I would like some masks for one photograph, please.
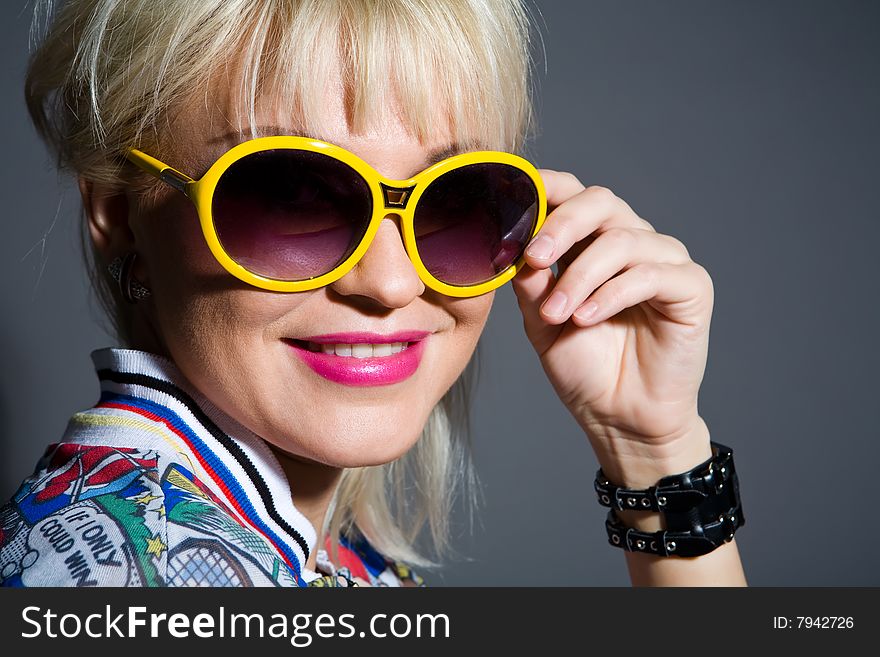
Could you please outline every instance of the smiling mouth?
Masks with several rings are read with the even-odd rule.
[[[295,339],[290,339],[289,342],[302,349],[313,352],[352,358],[369,358],[390,356],[405,351],[415,342],[373,343],[318,343],[310,341]]]

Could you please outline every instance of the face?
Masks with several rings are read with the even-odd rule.
[[[345,276],[325,288],[295,293],[278,293],[252,287],[231,276],[215,261],[203,239],[194,205],[171,188],[145,204],[131,198],[129,222],[139,256],[137,274],[153,291],[150,304],[138,304],[144,335],[151,335],[152,349],[165,352],[193,384],[219,408],[283,452],[303,460],[343,467],[374,465],[397,459],[414,445],[430,413],[468,364],[488,316],[495,293],[469,298],[450,298],[426,288],[406,254],[396,215],[388,214],[362,260]],[[352,135],[347,122],[342,88],[338,78],[326,87],[323,138],[353,152],[390,179],[406,179],[428,166],[428,153],[453,141],[445,128],[423,144],[405,130],[393,105],[371,132]],[[240,139],[228,138],[238,105],[224,96],[222,84],[215,91],[216,106],[205,108],[203,99],[181,114],[184,120],[175,123],[173,151],[155,154],[193,177],[199,177],[218,156]],[[354,332],[378,333],[377,343],[398,332],[423,332],[427,334],[408,357],[382,357],[415,368],[409,376],[393,381],[358,377],[356,355],[334,357],[342,370],[302,348],[304,338]],[[258,125],[279,126],[296,135],[295,116],[271,109],[271,99],[257,107]]]

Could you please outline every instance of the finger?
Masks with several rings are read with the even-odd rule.
[[[645,230],[653,230],[652,226],[636,214],[628,204],[604,187],[593,186],[584,189],[564,201],[549,214],[538,233],[527,246],[525,254],[526,262],[534,268],[543,268],[551,266],[561,255],[567,253],[572,245],[598,231],[603,232],[613,227],[639,228]],[[563,180],[557,180],[558,187],[563,187]]]
[[[705,317],[710,316],[714,298],[713,284],[707,271],[700,264],[690,261],[682,264],[656,263],[643,263],[636,265],[608,281],[592,294],[572,315],[572,321],[579,326],[593,325],[615,315],[626,308],[645,302],[674,321],[709,328]]]
[[[548,207],[555,207],[561,204],[585,189],[585,185],[572,173],[563,171],[557,171],[549,169],[540,169],[538,170],[544,184],[547,198]]]
[[[523,323],[526,334],[539,355],[543,354],[553,343],[561,330],[561,327],[548,324],[542,317],[540,311],[541,303],[556,283],[556,277],[551,269],[536,270],[525,264],[511,281],[513,290],[516,295],[518,304],[523,316]]]
[[[615,227],[599,235],[587,248],[583,250],[559,276],[556,285],[540,309],[547,322],[556,323],[564,322],[584,300],[602,284],[620,272],[642,263],[656,262],[660,263],[681,264],[689,261],[690,257],[687,250],[681,242],[673,237],[646,230]]]
[[[611,190],[594,184],[588,188],[572,173],[564,171],[557,171],[549,169],[538,169],[544,183],[547,200],[548,208],[555,208],[574,196],[587,189],[610,192]],[[650,223],[639,217],[644,224],[640,227],[650,230],[654,229]]]

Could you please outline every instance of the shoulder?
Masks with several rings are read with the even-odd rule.
[[[152,449],[66,442],[49,446],[33,474],[23,481],[15,495],[0,510],[0,585],[18,587],[53,586],[234,586],[298,586],[297,581],[276,552],[263,538],[241,525],[234,512],[180,461],[166,452]]]
[[[33,474],[22,482],[17,492],[0,510],[0,582],[5,586],[154,586],[163,584],[165,567],[163,546],[167,545],[163,495],[158,476],[158,452],[149,449],[72,443],[52,444],[40,460]]]

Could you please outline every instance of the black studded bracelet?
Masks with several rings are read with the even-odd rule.
[[[650,553],[661,556],[677,556],[686,557],[703,555],[732,540],[735,531],[745,523],[740,497],[738,480],[734,466],[732,448],[711,441],[713,456],[687,472],[662,478],[652,487],[639,490],[624,488],[611,483],[600,468],[597,473],[594,484],[599,504],[610,508],[605,524],[610,544],[629,551]],[[640,531],[621,522],[614,510],[641,510],[663,512],[667,528],[653,533]]]

